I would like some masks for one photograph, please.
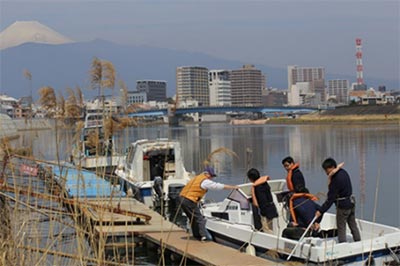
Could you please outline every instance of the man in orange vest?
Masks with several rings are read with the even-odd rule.
[[[214,168],[210,166],[206,166],[204,172],[198,175],[189,181],[182,190],[180,194],[181,208],[185,213],[189,220],[194,237],[202,241],[207,241],[206,233],[206,229],[205,225],[206,221],[200,211],[198,204],[207,192],[209,190],[237,189],[239,186],[227,185],[223,184],[212,181],[211,179],[216,176]]]

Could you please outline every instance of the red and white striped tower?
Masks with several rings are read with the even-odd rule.
[[[361,38],[356,38],[356,60],[357,78],[357,85],[361,85],[364,84],[363,76],[363,72],[362,55],[362,42]]]

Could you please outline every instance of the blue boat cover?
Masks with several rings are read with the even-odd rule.
[[[118,186],[114,186],[108,181],[92,172],[85,170],[79,170],[75,168],[67,167],[61,167],[53,166],[53,172],[55,176],[56,181],[61,184],[64,183],[63,180],[65,180],[65,187],[69,197],[85,198],[108,197],[121,197],[126,196],[124,192],[120,190]]]

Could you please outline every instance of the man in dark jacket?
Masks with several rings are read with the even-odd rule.
[[[265,176],[260,177],[260,172],[256,169],[252,168],[247,172],[247,176],[249,180],[253,183],[252,190],[252,197],[253,205],[257,207],[261,216],[262,228],[264,232],[272,232],[272,225],[273,218],[279,217],[278,216],[277,210],[272,198],[271,189],[268,183],[269,177]]]
[[[361,241],[360,233],[355,220],[355,203],[354,198],[352,195],[352,186],[350,178],[347,172],[339,166],[338,168],[335,159],[329,158],[322,163],[322,167],[328,176],[329,189],[327,198],[321,207],[319,211],[316,211],[315,215],[319,216],[324,213],[335,203],[336,207],[336,219],[339,242],[346,242],[346,222],[349,225],[354,241]]]
[[[289,156],[282,160],[282,164],[288,173],[286,178],[287,184],[289,191],[294,192],[299,192],[305,188],[306,188],[304,176],[303,175],[299,168],[299,163],[295,163],[293,158]]]
[[[309,194],[307,189],[304,189],[302,193],[294,193],[289,200],[288,204],[290,212],[290,222],[287,228],[282,232],[282,236],[287,238],[294,239],[298,240],[302,236],[306,229],[312,221],[315,216],[315,212],[321,207],[315,202],[318,198],[311,194]],[[311,230],[307,233],[310,235],[313,233],[317,234],[316,233],[319,228],[319,223],[322,217],[319,217],[314,223]]]

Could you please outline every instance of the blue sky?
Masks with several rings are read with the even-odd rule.
[[[47,1],[13,1],[0,1],[0,31],[18,20],[36,20],[52,28],[62,34],[76,41],[86,41],[98,38],[125,44],[144,45],[168,48],[179,50],[202,52],[227,59],[282,68],[292,64],[303,66],[324,66],[327,72],[338,74],[355,75],[355,37],[363,38],[364,68],[364,78],[372,77],[399,80],[400,44],[400,1],[360,1],[348,0],[324,1],[320,0],[308,1],[303,0],[279,1],[150,1],[61,1],[57,0]]]

